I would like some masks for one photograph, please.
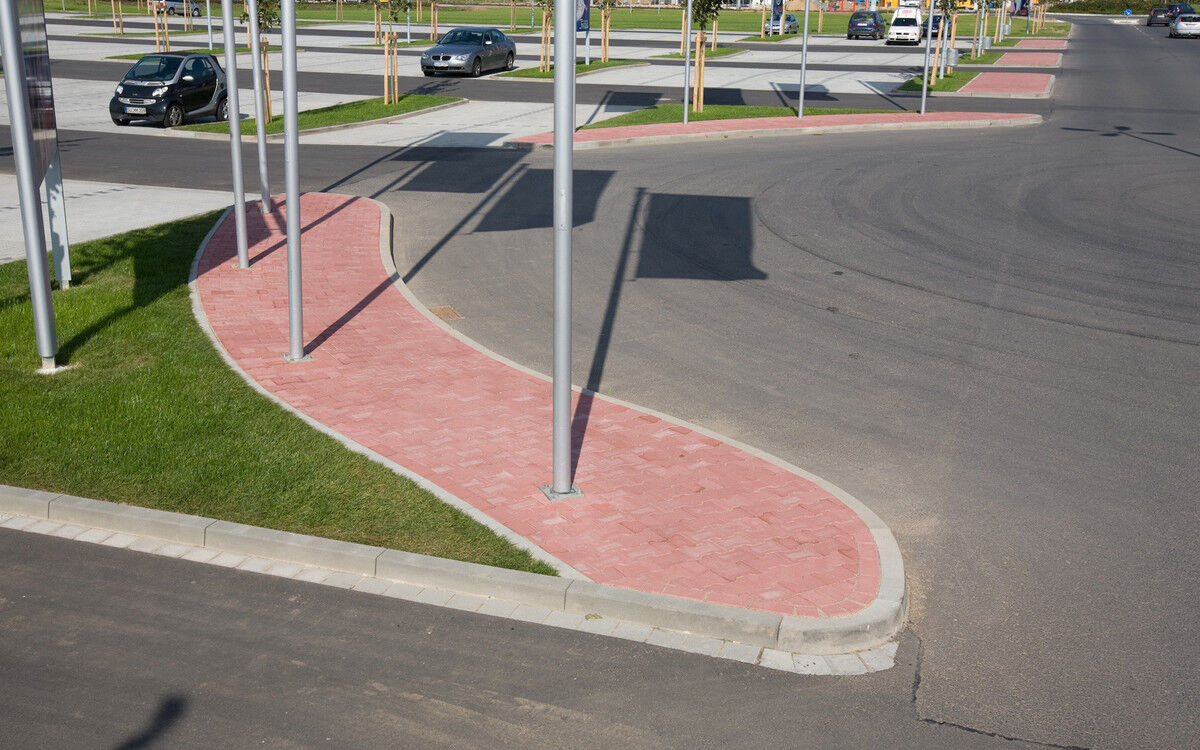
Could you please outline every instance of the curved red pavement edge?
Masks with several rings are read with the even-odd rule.
[[[808,135],[896,130],[918,130],[1030,126],[1042,123],[1041,115],[1022,113],[953,112],[934,112],[923,114],[907,112],[824,115],[810,115],[803,117],[736,118],[719,120],[705,120],[682,123],[660,123],[576,130],[573,142],[575,150],[619,145],[647,145],[687,141],[772,136]],[[548,132],[508,140],[504,145],[513,148],[552,148],[554,133]]]
[[[902,560],[891,533],[878,517],[844,492],[784,462],[697,428],[605,398],[580,393],[590,414],[576,480],[588,495],[580,500],[550,503],[536,489],[549,448],[539,444],[549,422],[545,378],[505,363],[440,323],[401,286],[394,268],[368,270],[359,257],[369,244],[346,229],[378,221],[382,229],[369,240],[390,264],[390,215],[374,201],[319,194],[304,196],[305,212],[325,212],[305,230],[305,265],[322,279],[322,291],[305,295],[311,331],[326,326],[315,339],[314,362],[289,366],[279,356],[286,329],[286,304],[281,304],[284,270],[281,234],[269,228],[259,213],[252,210],[255,268],[232,269],[232,225],[223,218],[198,254],[194,278],[197,314],[244,376],[283,403],[378,455],[403,458],[409,474],[438,477],[437,486],[468,502],[598,582],[648,593],[782,614],[779,647],[803,647],[820,641],[858,644],[885,641],[903,622],[906,600]],[[266,293],[264,283],[276,284],[277,295]],[[395,283],[403,295],[385,293]]]

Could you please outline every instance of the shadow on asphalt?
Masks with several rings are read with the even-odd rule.
[[[162,699],[154,715],[146,726],[134,735],[114,746],[114,750],[138,750],[158,745],[163,736],[175,725],[184,714],[187,707],[187,699],[179,695],[169,695]]]

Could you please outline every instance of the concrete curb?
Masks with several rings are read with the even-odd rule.
[[[268,529],[203,517],[0,485],[0,513],[11,513],[38,520],[56,521],[187,544],[213,551],[270,558],[279,561],[398,581],[457,593],[500,599],[572,614],[631,622],[742,643],[750,646],[817,654],[828,654],[862,650],[882,644],[893,631],[862,626],[849,630],[827,622],[814,629],[792,621],[798,618],[619,588],[582,580],[541,575]]]
[[[1002,127],[1026,127],[1039,125],[1044,121],[1040,115],[1030,114],[1020,119],[1007,119],[939,122],[935,123],[892,123],[841,125],[828,125],[798,128],[751,130],[741,130],[663,135],[640,136],[574,143],[574,151],[625,145],[659,145],[686,142],[753,138],[853,133],[905,130],[930,130]],[[502,147],[523,150],[552,149],[554,144],[533,143],[514,141],[504,141]]]
[[[676,627],[667,623],[690,616],[690,624],[716,628],[742,628],[764,639],[773,638],[779,649],[815,653],[835,653],[867,649],[886,642],[901,629],[907,617],[908,595],[901,551],[887,524],[874,512],[852,495],[833,484],[776,456],[714,431],[656,410],[573,385],[572,390],[611,403],[633,409],[722,442],[770,463],[816,484],[855,512],[869,529],[878,551],[881,577],[875,599],[864,609],[850,615],[817,619],[788,616],[612,587],[604,587],[627,594],[613,603],[620,607],[609,616],[633,620],[653,616],[664,620],[647,623],[669,628]],[[456,330],[429,310],[403,282],[391,254],[391,212],[378,201],[368,198],[380,207],[382,221],[388,221],[388,230],[381,229],[380,254],[385,270],[408,302],[426,318],[449,335],[486,356],[533,377],[551,383],[551,378],[491,350]],[[764,623],[779,620],[773,635],[769,637]],[[693,611],[690,605],[703,605],[703,612]]]
[[[399,121],[413,117],[469,103],[470,99],[462,98],[455,101],[392,116],[337,125],[301,130],[299,137],[327,132],[347,130]],[[170,137],[187,138],[228,142],[229,138],[228,134],[170,129],[165,129],[158,134]],[[266,135],[266,142],[282,142],[285,137],[283,133]],[[242,135],[240,139],[242,143],[257,143],[256,135]]]

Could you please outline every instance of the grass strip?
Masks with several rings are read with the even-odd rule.
[[[585,126],[579,129],[596,129],[623,126],[682,122],[683,114],[683,104],[677,103],[656,105],[620,115]],[[703,112],[693,112],[689,114],[689,121],[796,116],[797,112],[796,107],[739,105],[706,105]],[[805,107],[805,115],[827,115],[877,113],[885,110]]]
[[[978,75],[980,71],[969,71],[958,70],[935,82],[928,90],[936,92],[951,91],[958,91]],[[922,76],[916,76],[903,84],[897,89],[903,91],[922,91]]]
[[[399,102],[385,105],[382,98],[368,99],[299,112],[298,123],[300,131],[385,118],[459,101],[458,97],[410,94],[402,96]],[[228,122],[208,122],[181,126],[177,129],[205,132],[229,133]],[[273,117],[266,125],[265,132],[269,134],[283,133],[284,127],[283,115]],[[241,119],[241,135],[256,135],[256,126],[254,118]]]
[[[746,51],[740,48],[724,47],[719,47],[716,49],[706,49],[705,54],[706,58],[717,58],[735,54]],[[669,53],[671,54],[654,55],[653,58],[670,59],[676,59],[681,60],[684,56],[679,53]]]
[[[964,55],[959,58],[959,64],[980,65],[994,64],[1004,53],[1002,52],[989,51],[980,54],[974,58],[968,55]]]
[[[594,61],[590,64],[576,63],[576,75],[583,73],[609,68],[638,64],[643,61],[635,60],[616,59],[605,62]],[[548,72],[534,68],[521,68],[496,74],[500,76],[525,78],[544,79],[554,78],[553,64]]]
[[[184,49],[174,49],[169,51],[170,54],[213,54],[219,56],[224,53],[224,48],[219,46],[210,51],[206,48]],[[146,51],[148,52],[141,52],[110,56],[105,59],[122,60],[120,59],[139,60],[147,55],[159,53]],[[236,53],[246,53],[251,51],[249,47],[245,46],[241,46],[236,49]],[[272,52],[282,50],[280,46],[273,45],[269,47],[268,51]],[[163,50],[164,54],[168,51]]]
[[[77,288],[53,293],[61,362],[73,368],[52,376],[38,375],[25,262],[0,265],[0,403],[0,482],[456,559],[549,574],[551,569],[405,478],[349,450],[254,391],[222,361],[193,317],[187,279],[194,252],[218,216],[217,212],[71,246]]]

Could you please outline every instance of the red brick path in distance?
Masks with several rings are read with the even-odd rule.
[[[586,398],[574,421],[584,434],[575,480],[585,497],[551,502],[537,488],[550,480],[550,383],[492,359],[451,336],[411,306],[389,278],[379,258],[379,207],[368,200],[312,193],[302,198],[305,341],[314,360],[290,365],[280,357],[287,349],[286,251],[282,219],[262,218],[257,203],[247,206],[252,269],[237,269],[232,215],[216,230],[198,267],[197,289],[205,314],[221,344],[252,379],[300,411],[441,486],[600,583],[810,618],[858,612],[874,599],[880,582],[879,554],[869,529],[850,508],[810,481],[720,441],[631,408]]]
[[[1038,73],[982,72],[959,90],[964,93],[1015,94],[1039,94],[1047,91],[1052,79],[1050,74]]]
[[[1067,40],[1063,39],[1024,39],[1019,41],[1014,45],[1014,49],[1066,49],[1067,45]]]
[[[1062,60],[1061,52],[1010,52],[1002,55],[993,64],[998,67],[1060,67]]]
[[[967,122],[1024,119],[1030,115],[1015,113],[934,112],[923,115],[909,112],[874,113],[830,115],[807,115],[803,118],[793,117],[743,118],[693,121],[685,125],[681,122],[623,126],[577,130],[573,140],[578,143],[645,137],[765,130],[782,130],[815,128],[902,125],[925,123]],[[549,144],[553,142],[553,132],[548,132],[512,139],[511,143]]]

